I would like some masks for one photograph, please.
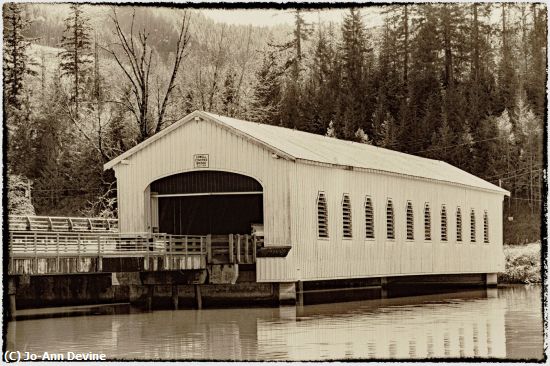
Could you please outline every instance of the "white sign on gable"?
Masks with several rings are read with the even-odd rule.
[[[194,154],[193,156],[194,164],[194,168],[208,168],[209,166],[209,155],[207,154]]]

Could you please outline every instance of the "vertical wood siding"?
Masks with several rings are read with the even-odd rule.
[[[246,175],[259,181],[263,188],[264,212],[264,229],[266,245],[291,245],[289,217],[288,196],[290,192],[287,186],[287,174],[292,163],[283,159],[274,159],[269,151],[234,134],[212,122],[204,121],[199,122],[191,121],[132,155],[128,159],[129,165],[118,164],[115,168],[117,179],[119,202],[119,223],[121,232],[142,232],[149,231],[153,222],[149,189],[151,182],[164,177],[183,172],[203,170],[215,170],[231,172]],[[193,154],[209,154],[209,168],[193,168]]]
[[[415,274],[474,273],[489,273],[503,270],[504,260],[502,249],[502,195],[498,194],[410,178],[339,169],[310,164],[296,163],[291,171],[296,183],[291,184],[291,214],[292,262],[285,267],[289,272],[284,272],[279,266],[280,259],[263,259],[258,266],[258,281],[286,281],[295,273],[294,280],[315,280]],[[316,201],[319,190],[325,192],[328,209],[329,239],[317,238],[317,220]],[[353,239],[344,239],[342,233],[342,211],[341,202],[343,193],[349,193],[351,198],[353,227]],[[365,239],[365,225],[364,204],[366,195],[370,196],[373,202],[375,239]],[[392,199],[394,208],[395,240],[386,240],[386,203],[388,198]],[[412,201],[414,213],[414,240],[406,240],[406,200]],[[429,203],[431,211],[431,240],[424,240],[424,203]],[[463,243],[456,242],[456,206],[462,207],[463,223]],[[447,241],[442,241],[440,216],[442,203],[447,207]],[[472,207],[476,213],[476,243],[470,243],[469,213]],[[490,244],[483,244],[483,210],[488,211]]]

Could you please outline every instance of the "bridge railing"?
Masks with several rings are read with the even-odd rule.
[[[118,232],[118,219],[97,218],[75,217],[32,216],[8,215],[9,232],[18,231],[38,231],[43,232],[45,231],[54,232]]]
[[[171,254],[180,255],[206,255],[206,236],[177,236],[165,234],[135,233],[127,233],[123,234],[111,233],[63,232],[21,231],[9,232],[9,252],[11,258],[37,257],[46,257],[50,256],[61,257],[84,257],[88,256],[97,257],[122,257]]]
[[[33,274],[87,272],[102,272],[105,258],[140,258],[144,270],[175,270],[204,269],[209,264],[255,264],[257,248],[262,246],[262,238],[250,235],[229,234],[225,235],[177,235],[158,233],[150,233],[70,232],[24,231],[9,232],[8,248],[9,252],[9,274]]]

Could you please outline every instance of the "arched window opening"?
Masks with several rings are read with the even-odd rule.
[[[461,208],[459,207],[457,207],[456,216],[456,238],[457,242],[462,242],[462,221]]]
[[[488,215],[487,211],[484,211],[484,243],[489,243],[489,222]]]
[[[392,199],[388,199],[386,207],[386,213],[387,235],[387,239],[395,239],[394,215],[394,213]]]
[[[430,208],[428,203],[426,203],[424,209],[424,224],[425,240],[431,240],[431,215]]]
[[[471,209],[470,220],[470,227],[471,231],[470,232],[471,236],[470,237],[470,241],[474,243],[476,242],[476,228],[475,217],[475,213],[474,209]]]
[[[407,230],[406,235],[407,240],[414,240],[414,216],[412,203],[411,201],[407,201],[406,212],[406,226]]]
[[[346,238],[352,238],[352,220],[351,205],[350,198],[348,194],[344,194],[343,196],[342,203],[342,214],[343,222],[342,220],[343,230],[343,237]]]
[[[328,238],[328,211],[326,197],[324,192],[319,192],[317,200],[318,225],[318,238]]]
[[[442,241],[446,241],[448,240],[447,231],[447,215],[446,206],[444,205],[442,205],[441,210],[441,239]]]
[[[373,239],[375,238],[374,229],[374,212],[371,197],[367,196],[365,200],[365,235],[366,239]]]

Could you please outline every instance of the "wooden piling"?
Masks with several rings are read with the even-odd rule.
[[[179,296],[178,287],[177,285],[173,285],[172,288],[172,300],[173,308],[174,310],[178,310],[179,306]]]
[[[195,295],[196,305],[197,309],[202,309],[202,299],[200,285],[196,284],[194,285]]]
[[[380,295],[381,299],[386,299],[388,296],[388,282],[387,277],[381,277],[380,279],[381,291]]]
[[[15,320],[16,318],[16,290],[17,286],[15,278],[12,277],[8,279],[8,285],[9,305],[8,314],[9,320]]]
[[[16,295],[14,294],[10,294],[9,297],[9,317],[12,321],[16,319]]]
[[[154,291],[154,285],[148,285],[147,288],[146,308],[149,312],[150,311],[152,310]]]
[[[302,281],[298,281],[296,284],[296,288],[297,304],[299,306],[303,306],[304,304],[303,284],[303,282]]]

